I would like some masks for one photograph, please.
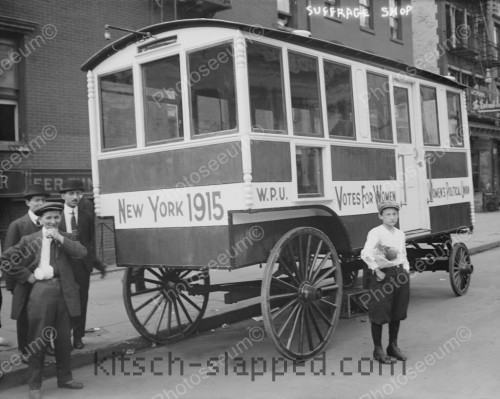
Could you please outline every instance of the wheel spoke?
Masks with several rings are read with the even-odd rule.
[[[281,294],[270,296],[269,296],[268,300],[269,302],[273,300],[279,299],[283,299],[287,298],[296,297],[298,296],[298,293],[296,292],[294,293],[289,293]]]
[[[276,312],[271,314],[271,316],[273,320],[277,318],[278,317],[290,307],[296,303],[300,299],[296,298],[290,301],[284,306]]]
[[[326,273],[323,274],[319,280],[313,282],[314,286],[316,286],[332,274],[337,268],[338,267],[334,266],[333,267],[329,269]]]
[[[288,324],[300,307],[300,305],[298,302],[295,307],[294,307],[286,320],[282,326],[277,334],[277,335],[279,338],[286,328]]]
[[[289,289],[294,290],[292,291],[297,291],[298,289],[298,287],[292,285],[286,282],[281,279],[274,277],[272,277],[272,281],[280,284]]]
[[[177,304],[177,300],[174,300],[173,302],[175,314],[176,316],[177,323],[179,327],[182,325],[180,318],[179,312]]]
[[[162,297],[161,298],[155,305],[151,310],[150,312],[143,323],[144,327],[148,323],[150,319],[156,311],[163,301],[165,301],[165,299],[166,298]]]
[[[312,308],[308,306],[308,313],[310,317],[317,335],[321,342],[325,340],[324,339],[316,320],[313,314],[313,310]]]
[[[289,250],[289,255],[291,256],[291,260],[296,274],[300,281],[304,281],[304,279],[301,273],[300,268],[299,266],[298,268],[295,259],[295,255],[293,249],[290,245],[290,242],[287,246],[288,252]]]
[[[163,307],[162,312],[158,320],[158,322],[156,330],[156,334],[158,334],[161,326],[161,321],[162,323],[163,319],[167,305],[168,300],[165,300],[164,303]]]
[[[309,319],[309,310],[307,305],[304,309],[305,323],[307,336],[309,349],[311,352],[313,349],[313,341],[311,332],[310,328]]]
[[[326,286],[322,286],[321,289],[323,291],[328,291],[337,290],[341,287],[339,285],[335,283],[335,284],[328,285]]]
[[[302,307],[300,312],[301,314],[300,322],[299,337],[299,347],[298,349],[299,353],[303,353],[303,341],[305,322],[305,311],[304,307]]]
[[[181,299],[179,297],[179,304],[181,307],[185,315],[189,321],[189,324],[192,324],[193,322],[190,315]]]
[[[290,349],[295,333],[299,318],[301,317],[302,309],[302,307],[300,307],[295,317],[291,332],[288,339],[287,346],[286,344],[287,349]],[[301,352],[300,349],[299,352]]]
[[[316,303],[312,302],[311,304],[314,309],[318,312],[321,317],[329,326],[333,326],[333,324],[328,318],[321,310],[317,305]]]
[[[167,331],[170,335],[171,328],[172,314],[172,301],[169,300],[168,303],[168,316]]]
[[[159,293],[153,297],[152,297],[143,303],[143,304],[136,308],[134,308],[134,310],[136,313],[152,302],[157,298],[163,294],[161,292]]]
[[[161,275],[155,270],[152,268],[145,268],[145,270],[147,270],[152,274],[158,278],[158,280],[162,281],[163,280]]]
[[[190,299],[186,296],[183,293],[179,292],[179,295],[188,302],[196,309],[201,312],[201,308]]]
[[[323,241],[324,240],[320,240],[314,256],[313,260],[311,264],[311,267],[309,271],[309,275],[307,276],[309,280],[313,280],[312,277],[314,270],[314,266],[317,260],[322,247]]]
[[[286,274],[295,282],[297,286],[300,286],[300,283],[286,264],[280,256],[278,259],[279,264],[283,266],[285,270],[285,272],[289,272]]]
[[[311,252],[312,235],[308,235],[308,237],[306,249],[306,265],[305,263],[306,269],[306,277],[308,277],[309,272],[310,258]]]
[[[302,236],[298,236],[299,247],[299,251],[298,266],[299,270],[301,271],[303,276],[306,276],[307,270],[305,264],[304,254],[303,247]]]
[[[331,252],[328,252],[324,258],[320,263],[313,276],[311,279],[311,283],[315,285],[315,281],[321,271],[323,266],[325,265],[327,261],[330,257],[331,256]]]
[[[146,278],[140,277],[135,278],[135,280],[137,280],[147,282],[158,285],[163,285],[163,282],[158,280],[154,280]]]
[[[132,297],[140,295],[148,294],[149,293],[161,291],[162,287],[156,287],[158,288],[153,288],[144,290],[137,292],[131,293],[130,296]]]
[[[339,308],[338,307],[338,305],[334,303],[328,301],[323,298],[322,298],[318,301],[324,303],[334,308],[335,309]]]

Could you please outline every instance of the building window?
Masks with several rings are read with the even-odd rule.
[[[297,19],[296,4],[295,0],[277,0],[278,24],[278,28],[289,28],[293,29],[297,27]]]
[[[102,150],[134,147],[136,143],[135,109],[133,83],[133,76],[132,69],[127,69],[122,71],[103,76],[102,75],[99,80],[101,109],[102,115]]]
[[[237,124],[236,113],[237,108],[236,99],[234,67],[233,57],[234,51],[232,43],[226,43],[190,53],[188,57],[191,95],[191,127],[193,135],[198,135],[236,129]]]
[[[447,92],[448,123],[450,146],[453,147],[464,147],[463,136],[463,127],[461,121],[460,94]]]
[[[373,0],[359,0],[360,16],[360,26],[363,28],[372,30],[374,29],[373,8]]]
[[[322,158],[322,152],[321,148],[297,146],[296,151],[297,184],[299,198],[316,197],[320,197],[324,195],[323,187]]]
[[[391,13],[389,19],[391,39],[402,40],[402,20],[400,12],[398,11],[402,9],[401,0],[389,0],[389,9],[392,10],[396,9],[398,10],[396,14]]]
[[[372,140],[374,141],[393,142],[391,116],[390,99],[389,92],[385,89],[389,86],[388,77],[371,73],[367,73],[367,78],[369,101],[369,108],[370,128]]]
[[[179,60],[179,56],[177,55],[172,57],[155,61],[150,63],[144,64],[142,68],[145,123],[145,132],[146,144],[158,143],[183,137],[182,108],[182,95],[180,89],[177,83],[181,81]]]
[[[328,127],[329,135],[334,137],[337,136],[343,138],[355,138],[354,119],[354,113],[352,96],[353,94],[351,80],[351,74],[350,67],[330,62],[324,61],[325,85],[327,108]]]
[[[250,106],[252,131],[263,132],[286,133],[285,108],[283,89],[282,58],[281,49],[274,47],[257,43],[251,43],[250,40],[247,44],[247,52],[248,72],[250,99]]]
[[[439,145],[439,135],[438,118],[437,105],[436,88],[421,86],[420,90],[421,100],[421,106],[422,122],[424,142],[425,145]]]
[[[19,62],[13,62],[14,56],[17,52],[18,44],[16,40],[12,39],[0,38],[0,59],[2,62],[0,66],[0,141],[19,141],[18,130],[18,112],[19,90]]]
[[[316,136],[323,136],[321,119],[319,87],[318,78],[318,63],[316,58],[311,57],[289,51],[290,92],[291,90],[294,133],[295,135]]]

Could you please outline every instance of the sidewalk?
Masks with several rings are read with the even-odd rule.
[[[84,338],[85,346],[84,350],[73,350],[72,355],[73,368],[94,363],[94,354],[99,351],[99,358],[113,353],[131,352],[153,346],[150,342],[141,337],[130,322],[123,303],[121,281],[124,269],[111,267],[106,278],[102,280],[97,272],[91,277],[87,324],[88,332]],[[4,301],[1,313],[3,326],[0,330],[0,335],[10,341],[13,346],[0,347],[0,369],[5,375],[0,380],[0,390],[26,383],[26,368],[24,364],[17,365],[16,330],[15,321],[10,319],[11,294],[3,290]],[[235,322],[260,314],[260,306],[259,297],[229,305],[224,304],[223,293],[211,293],[208,306],[203,320],[199,327],[200,332],[213,330]],[[471,254],[479,253],[500,246],[500,212],[477,213],[473,235],[461,239],[468,247]],[[261,279],[263,271],[258,265],[233,271],[212,271],[211,276],[211,284],[242,280]],[[55,362],[53,357],[47,357],[46,377],[55,376]]]

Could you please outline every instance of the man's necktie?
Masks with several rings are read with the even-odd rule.
[[[57,268],[56,263],[56,252],[57,248],[56,247],[56,243],[54,239],[51,240],[50,249],[50,264],[54,269],[54,276],[59,273],[56,273]]]
[[[78,231],[76,219],[75,213],[73,208],[71,215],[71,228],[73,236],[76,238],[78,237]]]

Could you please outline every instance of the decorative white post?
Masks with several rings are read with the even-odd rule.
[[[98,166],[97,155],[98,149],[97,128],[96,102],[94,77],[92,72],[88,70],[87,77],[88,100],[89,118],[89,126],[90,140],[91,158],[92,178],[93,186],[94,202],[95,212],[97,216],[101,216],[100,192],[100,188]]]

